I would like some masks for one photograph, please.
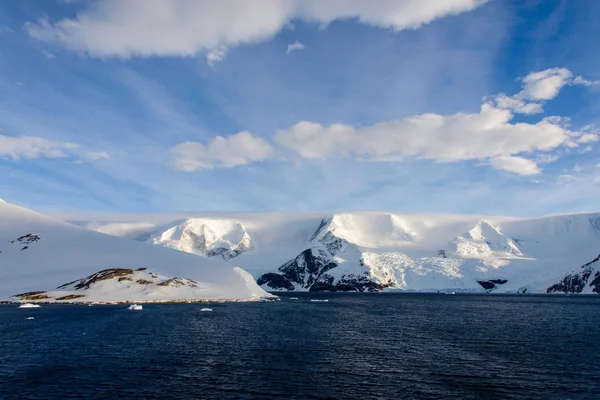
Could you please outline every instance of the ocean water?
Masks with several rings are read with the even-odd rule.
[[[0,399],[388,399],[410,398],[501,399],[600,399],[600,296],[525,296],[408,294],[290,294],[275,302],[212,304],[213,312],[199,312],[207,304],[144,305],[144,311],[128,311],[125,306],[83,306],[49,305],[36,309],[20,309],[13,305],[0,305]],[[310,299],[326,299],[330,302],[311,302]]]

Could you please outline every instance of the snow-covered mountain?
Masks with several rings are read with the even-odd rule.
[[[178,251],[108,235],[81,228],[7,203],[0,203],[0,299],[35,301],[137,301],[248,300],[268,296],[256,283],[252,276],[240,268],[230,265],[216,265],[212,261]]]
[[[402,214],[379,212],[353,212],[328,215],[288,213],[238,214],[225,215],[190,215],[188,219],[177,218],[177,222],[164,224],[168,216],[111,216],[103,221],[97,220],[88,222],[87,226],[107,232],[109,226],[119,226],[111,233],[127,236],[127,225],[136,230],[137,239],[190,252],[212,261],[225,268],[233,262],[251,273],[266,290],[338,290],[371,291],[376,290],[463,291],[600,293],[600,214],[574,214],[531,219],[474,216]]]
[[[236,221],[224,219],[205,219],[195,218],[177,222],[156,230],[146,241],[151,243],[168,247],[190,253],[212,257],[218,256],[227,261],[251,249],[252,241],[243,224]]]

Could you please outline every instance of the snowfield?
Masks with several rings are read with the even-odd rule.
[[[200,257],[160,246],[138,242],[85,229],[3,202],[0,205],[0,299],[33,302],[129,302],[227,300],[255,300],[271,296],[258,286],[252,276],[242,269],[230,264],[223,265],[214,260]]]
[[[187,215],[105,215],[96,217],[68,215],[62,217],[96,230],[115,234],[190,253],[221,268],[234,264],[249,272],[265,290],[330,291],[368,291],[387,290],[522,293],[600,293],[600,214],[572,214],[530,219],[456,215],[402,214],[383,212],[352,212],[327,215],[311,213],[201,214]]]

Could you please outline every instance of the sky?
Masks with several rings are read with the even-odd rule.
[[[593,39],[600,36],[600,2],[557,0],[254,0],[21,0],[3,2],[0,11],[0,199],[40,211],[143,212],[206,211],[325,211],[358,210],[527,216],[599,210],[600,184],[600,50]]]

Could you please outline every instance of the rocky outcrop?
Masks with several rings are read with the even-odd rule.
[[[198,286],[196,281],[189,279],[188,279],[176,277],[167,280],[158,284],[157,286],[163,286],[161,287],[171,286],[175,287],[188,286],[196,288]]]
[[[61,301],[72,300],[85,297],[85,295],[79,294],[70,294],[72,295],[68,295],[56,298],[57,301]]]
[[[57,288],[62,289],[73,285],[75,290],[86,289],[90,288],[90,286],[98,282],[115,278],[128,276],[133,274],[133,269],[128,269],[113,268],[100,271],[85,278],[67,283],[62,285]]]
[[[600,272],[596,272],[593,279],[590,281],[592,274],[596,265],[593,265],[600,261],[600,254],[595,259],[581,266],[581,271],[577,273],[568,274],[559,282],[553,285],[546,290],[546,293],[567,293],[569,294],[582,293],[589,282],[589,286],[592,287],[592,291],[596,293],[600,293]]]
[[[31,301],[36,300],[43,300],[51,298],[45,294],[47,293],[43,291],[33,291],[35,292],[30,292],[18,294],[14,295],[13,297],[22,299],[23,300]]]
[[[478,279],[477,283],[483,287],[487,292],[491,291],[495,289],[500,285],[506,284],[509,281],[505,279],[490,279],[492,280],[483,281],[479,281]]]

